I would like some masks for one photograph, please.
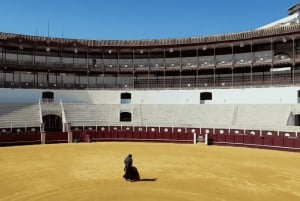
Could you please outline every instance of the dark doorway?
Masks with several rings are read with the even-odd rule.
[[[47,92],[43,92],[42,95],[42,102],[53,102],[54,100],[54,93],[53,92],[45,91]]]
[[[62,131],[62,121],[61,117],[60,117],[56,115],[47,115],[43,116],[44,129],[46,132],[49,131]]]
[[[120,121],[125,122],[131,122],[132,118],[132,114],[129,112],[121,112],[120,115]]]
[[[300,115],[298,114],[296,115],[295,116],[295,126],[300,126]]]
[[[121,93],[121,104],[131,104],[131,93],[125,92],[123,93]]]
[[[201,92],[200,95],[200,104],[205,104],[205,101],[208,100],[212,100],[212,93],[210,92]]]

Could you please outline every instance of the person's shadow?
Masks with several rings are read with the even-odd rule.
[[[159,178],[142,178],[138,181],[144,181],[153,182],[157,180]]]

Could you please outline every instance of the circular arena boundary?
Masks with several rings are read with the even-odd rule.
[[[117,126],[102,126],[94,130],[93,128],[66,132],[59,132],[11,133],[0,134],[0,146],[26,145],[37,144],[68,143],[81,143],[104,142],[111,142],[115,141],[124,142],[154,142],[177,143],[193,144],[202,143],[210,145],[237,146],[270,149],[293,151],[300,151],[300,147],[299,132],[266,130],[227,129],[223,128],[199,128],[169,127],[149,127]]]

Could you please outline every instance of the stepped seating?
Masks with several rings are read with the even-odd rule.
[[[61,113],[61,105],[59,103],[55,103],[51,102],[53,103],[42,103],[41,105],[42,111],[49,111],[53,113],[53,112],[56,113]]]
[[[215,126],[220,125],[227,126],[231,124],[232,115],[233,111],[233,105],[141,105],[143,117],[142,121],[146,125],[168,125],[181,126],[192,125],[205,126],[203,125],[210,126]]]
[[[287,121],[289,116],[291,112],[291,106],[289,105],[281,104],[283,105],[277,104],[271,104],[255,105],[248,104],[244,105],[238,105],[236,120],[233,124],[233,125],[241,127],[246,126],[250,126],[255,128],[260,127],[283,127],[287,125]]]
[[[126,105],[112,104],[108,105],[98,104],[71,104],[69,103],[64,105],[66,120],[74,126],[118,125],[153,126],[201,127],[238,128],[285,128],[289,127],[287,123],[292,109],[291,105],[268,105],[270,104],[255,105],[211,104],[182,104],[178,105],[172,104],[148,104]],[[132,120],[128,122],[120,122],[120,112],[125,111],[132,113]]]
[[[66,121],[72,124],[72,126],[92,125],[96,125],[100,122],[109,122],[110,120],[115,121],[117,121],[119,115],[118,113],[118,109],[117,105],[113,105],[81,104],[75,104],[67,103],[69,104],[64,104],[64,108],[66,119]]]
[[[67,122],[71,123],[72,126],[95,125],[130,125],[153,126],[185,126],[189,125],[202,126],[230,126],[232,121],[233,109],[233,105],[168,105],[164,104],[158,105],[151,104],[139,105],[132,105],[125,107],[122,105],[114,104],[110,105],[88,104],[71,104],[64,104],[64,108]],[[120,122],[120,111],[127,111],[132,112],[132,122]]]
[[[274,104],[250,105],[214,104],[197,104],[177,105],[173,104],[169,105],[165,104],[138,104],[138,105],[100,104],[65,103],[64,106],[66,121],[74,126],[117,125],[155,126],[209,127],[238,128],[288,128],[287,122],[291,114],[296,111],[296,107],[292,107],[286,104]],[[40,127],[39,104],[19,103],[2,103],[0,106],[0,128],[36,127]],[[127,111],[133,114],[131,122],[120,122],[120,112]],[[49,104],[42,105],[43,111],[48,109],[52,111],[56,108],[58,113],[61,106]]]
[[[26,103],[1,103],[0,106],[0,128],[7,128],[28,127],[40,127],[40,119],[39,106],[38,104]]]

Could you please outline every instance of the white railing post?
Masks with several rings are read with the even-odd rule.
[[[39,109],[40,119],[40,123],[43,123],[42,112],[41,100],[39,98]]]
[[[60,100],[61,109],[62,119],[62,123],[63,129],[62,127],[63,132],[69,131],[69,127],[68,129],[69,126],[67,124],[66,118],[63,105],[62,100],[61,98]]]
[[[197,144],[197,133],[195,131],[193,134],[193,144]]]
[[[208,133],[205,133],[205,144],[208,145],[209,144],[208,141]]]

